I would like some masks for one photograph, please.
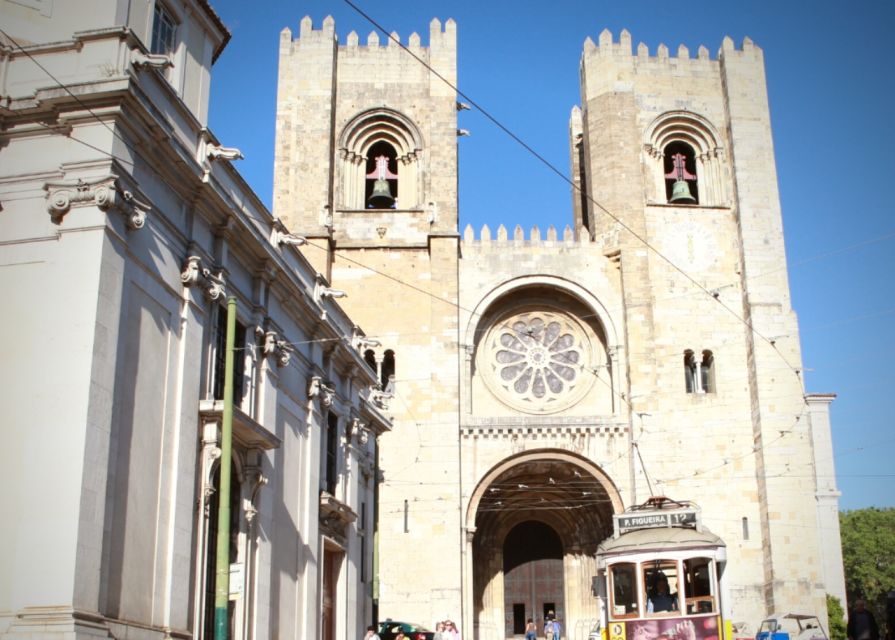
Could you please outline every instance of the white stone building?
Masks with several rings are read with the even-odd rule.
[[[360,637],[372,614],[377,437],[389,428],[383,397],[360,350],[371,343],[335,301],[344,294],[332,288],[296,249],[300,241],[268,212],[231,164],[241,154],[218,141],[206,127],[211,67],[230,35],[206,0],[54,2],[50,0],[0,0],[0,290],[3,294],[0,388],[4,526],[0,527],[0,638],[209,638],[221,425],[225,301],[237,299],[236,375],[231,523],[231,638]]]
[[[828,409],[832,396],[804,393],[797,321],[790,302],[762,51],[747,39],[739,49],[727,38],[718,53],[635,49],[627,32],[586,42],[581,61],[581,105],[571,112],[572,224],[566,231],[468,229],[459,235],[457,201],[457,94],[445,80],[456,83],[456,25],[432,21],[426,47],[416,33],[403,40],[408,50],[374,34],[363,44],[354,32],[340,39],[331,18],[316,26],[305,17],[297,34],[284,29],[280,43],[274,214],[310,241],[302,250],[321,273],[349,294],[344,308],[382,343],[364,354],[395,394],[393,431],[382,436],[378,616],[427,622],[459,617],[465,637],[486,640],[518,635],[525,619],[556,609],[570,638],[586,638],[601,607],[591,591],[597,545],[612,532],[612,515],[657,493],[700,504],[704,523],[725,542],[728,559],[722,580],[724,613],[742,635],[750,635],[765,614],[792,610],[825,613],[825,593],[844,597]]]

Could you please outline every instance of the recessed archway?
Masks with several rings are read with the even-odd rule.
[[[623,507],[615,485],[599,466],[581,456],[567,451],[546,449],[526,452],[506,459],[483,477],[472,496],[467,514],[467,530],[471,531],[472,615],[476,640],[501,640],[516,635],[518,612],[524,608],[523,618],[533,617],[540,628],[543,624],[544,607],[549,604],[563,625],[566,637],[591,628],[599,617],[599,605],[591,590],[592,580],[596,573],[595,551],[598,545],[612,533],[612,515]],[[542,597],[537,596],[537,580],[544,585],[553,582],[553,587],[541,588]],[[522,544],[528,544],[528,550],[519,549]],[[550,560],[557,563],[552,569]]]

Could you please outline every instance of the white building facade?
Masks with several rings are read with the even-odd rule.
[[[296,249],[302,241],[273,218],[231,165],[241,153],[220,144],[206,127],[211,66],[230,38],[227,30],[205,0],[139,3],[111,0],[73,3],[2,0],[0,19],[0,285],[7,302],[0,324],[8,340],[2,357],[3,507],[9,517],[0,534],[0,638],[210,638],[223,402],[224,338],[227,298],[236,299],[235,385],[231,495],[231,638],[360,637],[372,614],[377,438],[390,427],[376,375],[362,357],[362,347],[372,344],[338,305],[345,293],[332,288]]]

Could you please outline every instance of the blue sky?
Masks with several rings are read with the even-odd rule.
[[[895,2],[687,2],[528,1],[524,0],[356,2],[388,31],[396,31],[404,41],[415,30],[427,44],[429,20],[453,18],[458,24],[458,87],[562,171],[568,171],[567,127],[570,108],[579,102],[578,63],[585,37],[596,41],[604,27],[616,34],[627,27],[635,44],[645,42],[653,55],[661,42],[673,52],[684,43],[694,56],[699,45],[706,45],[714,58],[725,34],[739,46],[746,35],[764,50],[793,301],[799,316],[807,391],[839,394],[830,410],[842,509],[895,506],[895,421],[889,395],[895,396],[895,210],[891,199],[895,193],[895,48],[889,35],[895,30]],[[278,40],[281,29],[288,26],[297,34],[300,18],[309,14],[318,28],[326,15],[333,15],[341,42],[354,29],[364,40],[373,27],[341,0],[294,2],[211,0],[234,36],[213,70],[210,127],[224,145],[239,147],[247,157],[236,165],[265,203],[271,204]],[[459,125],[472,133],[460,141],[460,230],[467,225],[563,227],[571,221],[570,188],[477,112],[462,112]]]

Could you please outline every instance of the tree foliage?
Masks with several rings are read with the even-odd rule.
[[[882,629],[886,620],[886,598],[889,591],[895,588],[895,508],[869,508],[857,510],[840,512],[840,525],[846,588],[849,603],[853,604],[857,598],[863,598]]]
[[[844,617],[844,611],[842,605],[837,597],[827,594],[826,597],[828,617],[828,627],[830,640],[846,640],[846,623]]]

